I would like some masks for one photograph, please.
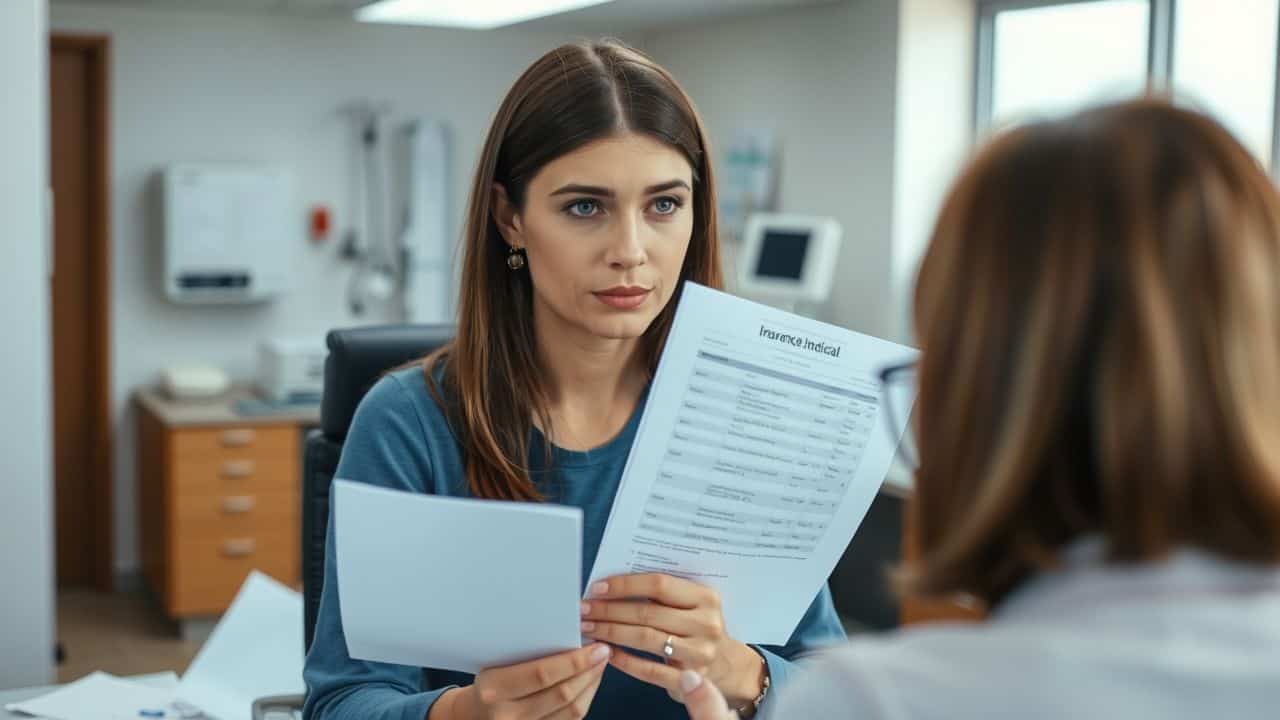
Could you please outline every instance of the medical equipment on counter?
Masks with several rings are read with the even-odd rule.
[[[327,348],[318,333],[314,338],[276,338],[263,341],[258,347],[257,387],[259,394],[265,399],[277,403],[319,402],[323,390],[324,370]]]
[[[166,368],[161,373],[161,389],[172,399],[178,401],[197,401],[220,397],[230,389],[230,380],[226,373],[220,369],[210,366],[195,365]]]

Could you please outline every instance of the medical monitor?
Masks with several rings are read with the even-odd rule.
[[[744,295],[795,302],[823,303],[830,295],[841,236],[841,228],[835,220],[826,217],[782,214],[754,214],[748,218],[743,237],[737,284]]]

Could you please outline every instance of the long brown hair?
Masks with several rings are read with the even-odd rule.
[[[529,181],[548,163],[591,142],[625,132],[643,133],[679,150],[693,167],[693,232],[679,278],[718,288],[722,285],[716,214],[716,198],[710,155],[702,122],[687,94],[667,71],[643,54],[614,40],[564,45],[542,56],[519,77],[497,111],[482,151],[471,190],[465,230],[457,336],[453,342],[422,361],[429,389],[446,411],[463,452],[469,491],[476,497],[513,500],[541,499],[528,470],[529,441],[535,416],[543,429],[551,428],[544,378],[538,364],[532,315],[532,282],[527,272],[511,272],[506,265],[507,248],[492,217],[491,196],[494,183],[502,185],[513,204],[522,209]],[[650,373],[654,371],[680,295],[679,288],[641,338],[640,351]]]
[[[995,139],[972,160],[944,204],[916,286],[915,317],[921,348],[916,423],[920,461],[913,511],[921,557],[901,577],[903,590],[924,596],[966,592],[994,604],[1029,575],[1056,565],[1060,548],[1075,538],[1095,533],[1104,539],[1108,562],[1154,561],[1180,546],[1193,546],[1239,562],[1280,563],[1280,198],[1263,168],[1217,122],[1155,98],[1086,111],[1070,118],[1015,129]]]

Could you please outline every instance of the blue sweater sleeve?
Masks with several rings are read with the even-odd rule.
[[[816,652],[827,646],[841,643],[846,640],[846,635],[833,603],[829,588],[826,584],[813,601],[785,646],[752,646],[764,659],[768,667],[771,689],[764,706],[769,706],[776,690],[787,685],[798,670],[797,663],[803,656]]]
[[[313,643],[306,657],[304,675],[307,691],[303,717],[312,720],[424,720],[435,700],[449,688],[423,691],[421,668],[357,660],[349,657],[341,618],[334,541],[334,523],[331,503],[326,549],[324,582]],[[345,441],[336,477],[406,491],[425,492],[431,485],[432,470],[422,425],[406,389],[393,375],[382,378],[360,403]]]

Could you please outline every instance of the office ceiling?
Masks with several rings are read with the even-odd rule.
[[[524,23],[522,27],[553,32],[606,33],[645,30],[687,23],[712,21],[799,7],[833,4],[841,0],[615,0],[610,3]],[[350,17],[353,10],[372,0],[50,0],[55,5],[72,5],[124,6],[224,12],[267,13],[293,15]]]

